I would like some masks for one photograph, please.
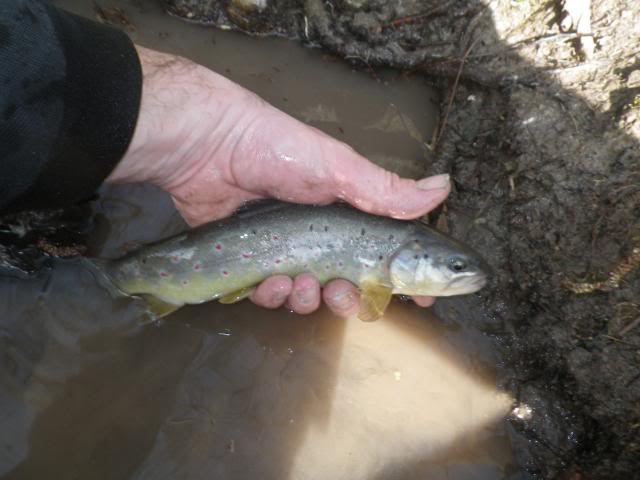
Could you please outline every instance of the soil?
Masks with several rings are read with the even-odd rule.
[[[640,4],[613,0],[594,2],[591,13],[595,52],[589,56],[575,33],[560,30],[562,6],[552,1],[518,0],[424,2],[413,0],[304,0],[243,1],[164,0],[168,11],[189,20],[260,35],[284,35],[330,51],[374,76],[381,66],[422,73],[441,91],[441,126],[429,145],[437,154],[429,173],[451,173],[455,189],[446,204],[430,220],[461,238],[471,231],[474,245],[495,268],[494,283],[478,297],[473,322],[493,339],[502,359],[499,386],[512,392],[520,405],[509,418],[511,440],[521,469],[532,478],[596,479],[637,478],[640,465],[640,324],[640,180],[640,55],[638,51]],[[29,256],[22,264],[15,253],[27,244],[52,244],[68,255],[56,236],[44,228],[29,229],[31,237],[0,252],[0,261],[17,271],[37,268]],[[8,232],[38,221],[38,216],[3,221]],[[74,241],[88,226],[70,223]],[[436,312],[445,322],[449,315],[436,304]]]
[[[561,4],[536,0],[423,2],[408,0],[305,0],[208,2],[200,0],[167,0],[167,11],[194,21],[261,34],[278,34],[296,38],[308,45],[325,48],[373,74],[381,66],[423,72],[441,91],[442,116],[438,133],[431,143],[437,159],[430,167],[431,173],[451,172],[456,187],[445,207],[432,220],[453,230],[474,229],[475,244],[495,267],[495,283],[481,297],[483,314],[474,319],[495,339],[503,358],[500,383],[515,393],[521,405],[541,414],[511,416],[512,438],[521,467],[535,478],[637,478],[640,462],[640,328],[640,253],[640,55],[638,51],[640,3],[610,0],[593,3],[591,13],[595,53],[585,52],[578,34],[559,29],[565,16]]]

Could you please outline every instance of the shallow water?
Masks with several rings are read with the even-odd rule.
[[[511,452],[500,420],[512,405],[509,398],[496,391],[491,365],[496,362],[489,342],[466,321],[465,301],[441,302],[453,311],[444,323],[411,304],[395,302],[384,320],[373,324],[337,319],[324,310],[308,317],[259,309],[246,302],[227,307],[213,303],[183,309],[159,323],[149,322],[140,303],[115,296],[87,261],[59,261],[33,279],[0,278],[0,474],[7,478],[75,478],[366,479],[486,479],[513,478]],[[419,178],[428,168],[429,152],[425,144],[436,122],[429,89],[421,79],[392,72],[356,73],[344,64],[281,39],[257,39],[188,24],[161,14],[155,2],[103,2],[102,7],[121,6],[135,27],[132,37],[143,45],[179,53],[222,72],[293,115],[351,143],[357,150],[404,174]],[[90,244],[93,255],[118,256],[133,243],[150,241],[186,228],[166,196],[149,186],[105,188],[96,206],[98,224]],[[58,1],[81,14],[93,16],[91,2]]]

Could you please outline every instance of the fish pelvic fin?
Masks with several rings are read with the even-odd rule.
[[[371,282],[365,282],[361,287],[361,296],[360,309],[357,316],[361,320],[365,322],[372,322],[378,320],[383,314],[390,302],[392,295],[392,289],[388,287]]]
[[[152,295],[148,294],[139,295],[145,302],[147,306],[149,311],[157,318],[161,318],[166,316],[181,308],[182,305],[176,305],[162,300]]]
[[[223,296],[218,299],[219,303],[224,304],[231,304],[236,303],[250,296],[255,289],[255,287],[246,287],[239,290],[235,291]]]

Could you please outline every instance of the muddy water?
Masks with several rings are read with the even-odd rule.
[[[496,390],[491,365],[495,362],[489,342],[458,314],[444,322],[409,304],[396,302],[382,321],[372,324],[336,319],[324,311],[308,317],[259,309],[247,303],[231,306],[211,304],[185,308],[160,323],[149,322],[140,303],[117,297],[85,261],[54,261],[53,268],[29,280],[0,277],[0,474],[7,478],[74,478],[367,479],[486,479],[513,478],[510,449],[500,420],[510,408],[510,399]],[[138,43],[190,57],[232,78],[293,115],[349,142],[361,152],[406,175],[421,176],[428,166],[429,152],[425,145],[435,122],[428,87],[420,80],[392,72],[358,73],[318,52],[304,50],[284,40],[258,40],[183,23],[162,15],[154,2],[112,3],[102,5],[122,7],[135,28],[127,30]],[[150,187],[106,188],[96,206],[97,226],[91,247],[94,255],[116,256],[133,243],[153,240],[185,228],[168,198]],[[93,16],[90,2],[56,2],[78,13]],[[464,303],[453,303],[459,313],[465,311]]]

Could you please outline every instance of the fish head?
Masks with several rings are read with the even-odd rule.
[[[425,296],[449,296],[473,293],[484,287],[487,282],[489,268],[479,255],[468,247],[453,239],[435,230],[425,228],[418,230],[415,236],[403,245],[392,255],[389,265],[389,271],[394,293]]]

